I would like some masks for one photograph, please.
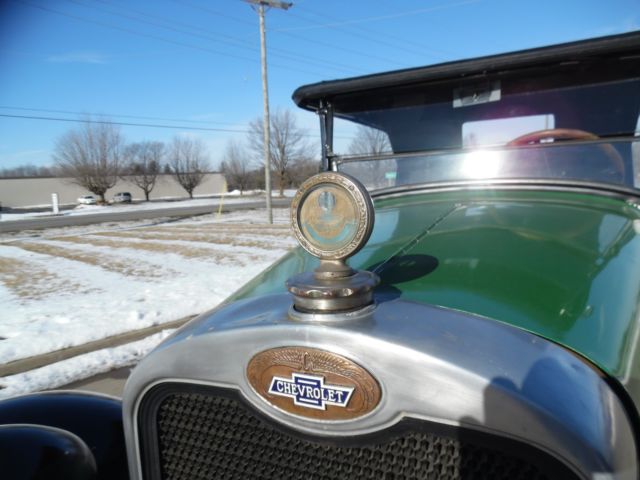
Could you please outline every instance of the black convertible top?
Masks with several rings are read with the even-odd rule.
[[[512,72],[533,67],[542,67],[581,61],[587,59],[617,56],[640,56],[640,31],[538,48],[465,60],[444,63],[431,66],[407,69],[338,80],[321,82],[300,87],[293,93],[293,100],[298,106],[310,110],[317,110],[320,100],[325,99],[330,102],[333,96],[376,90],[391,87],[405,87],[415,84],[423,84],[431,82],[452,81],[481,76],[487,76],[507,71]]]

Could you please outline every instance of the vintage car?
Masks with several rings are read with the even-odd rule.
[[[96,205],[97,203],[97,199],[92,195],[84,195],[86,196],[81,196],[77,198],[77,203],[81,205]]]
[[[113,199],[113,203],[132,203],[132,197],[131,193],[127,192],[119,192],[114,195]]]
[[[191,321],[156,348],[133,371],[121,400],[74,392],[43,393],[6,400],[0,406],[0,451],[5,475],[30,478],[235,479],[639,479],[640,332],[640,34],[632,33],[520,52],[305,86],[293,93],[295,104],[319,114],[322,137],[322,172],[303,183],[292,202],[290,223],[301,245],[215,309]],[[357,155],[341,155],[332,139],[349,123],[384,140]]]

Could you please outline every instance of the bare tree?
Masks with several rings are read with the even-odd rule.
[[[250,159],[242,144],[234,140],[230,140],[227,145],[223,161],[221,165],[221,170],[224,175],[233,188],[239,188],[241,196],[251,182],[253,176],[250,167]]]
[[[123,144],[123,140],[118,127],[105,121],[92,122],[89,118],[81,128],[67,132],[58,140],[54,156],[54,161],[61,174],[73,178],[72,182],[99,196],[104,203],[105,195],[107,190],[115,185],[118,179],[121,167]]]
[[[390,143],[387,134],[383,131],[362,125],[358,125],[355,138],[354,137],[350,144],[348,150],[350,154],[377,155],[384,153],[389,153],[391,149]]]
[[[291,181],[293,185],[297,187],[301,185],[306,179],[319,172],[320,164],[318,159],[307,158],[305,159],[301,159],[295,163],[295,166],[291,170]]]
[[[48,166],[36,166],[32,164],[25,164],[27,165],[22,165],[0,169],[0,178],[11,178],[34,177],[50,177],[55,176],[56,172],[55,168]]]
[[[312,145],[306,140],[306,131],[297,126],[294,114],[289,110],[277,110],[270,118],[271,127],[270,144],[271,166],[277,177],[280,196],[283,196],[284,189],[291,180],[291,168],[296,162],[311,157],[310,153],[313,149]],[[263,151],[263,123],[261,118],[250,121],[248,138],[249,146],[257,159],[262,159]]]
[[[168,156],[172,174],[176,180],[188,193],[190,198],[193,198],[193,192],[197,186],[201,184],[204,178],[206,172],[209,168],[209,158],[204,145],[200,139],[185,137],[174,137]]]
[[[345,171],[357,178],[368,187],[373,188],[379,188],[387,186],[391,186],[391,180],[386,177],[386,172],[395,172],[396,168],[396,161],[393,159],[379,159],[370,161],[349,163]],[[391,145],[388,136],[384,131],[376,129],[363,125],[359,125],[356,131],[356,135],[349,145],[348,150],[349,154],[356,155],[360,155],[375,156],[392,152]]]
[[[146,201],[149,201],[149,196],[155,185],[160,172],[165,153],[165,145],[161,142],[156,142],[144,141],[146,142],[135,143],[128,146],[125,151],[126,167],[124,172],[129,180],[137,186],[144,192]]]

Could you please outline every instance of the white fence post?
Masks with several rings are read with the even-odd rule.
[[[59,212],[59,203],[58,194],[56,193],[52,193],[52,210],[54,215],[57,215]]]

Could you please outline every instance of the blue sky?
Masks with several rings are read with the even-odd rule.
[[[127,141],[155,140],[168,141],[175,135],[193,135],[202,138],[209,148],[214,167],[219,163],[229,138],[244,140],[247,123],[262,114],[258,23],[257,14],[242,0],[0,0],[0,115],[79,119],[86,115],[104,115],[117,122],[170,125],[176,128],[121,126]],[[636,30],[640,29],[640,0],[543,0],[524,2],[509,0],[400,0],[394,1],[296,0],[289,11],[272,10],[267,13],[270,107],[296,109],[290,97],[295,88],[306,83],[436,63]],[[0,169],[24,164],[49,165],[57,139],[77,123],[0,116]],[[313,134],[318,133],[315,115],[299,111],[298,119]],[[233,131],[191,131],[186,126]]]

